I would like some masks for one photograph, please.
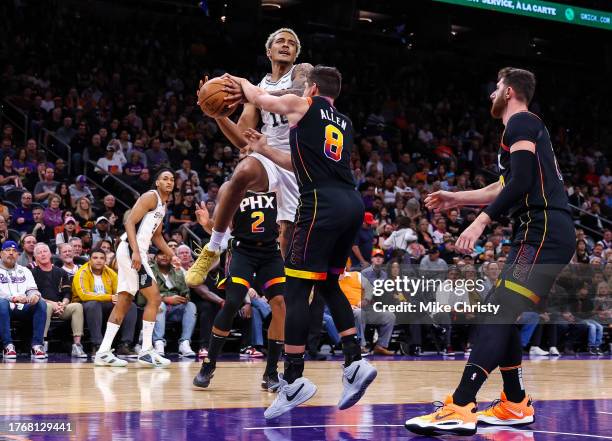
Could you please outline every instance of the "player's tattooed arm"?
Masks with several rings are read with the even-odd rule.
[[[270,91],[269,93],[274,96],[281,96],[287,94],[291,94],[299,96],[302,96],[305,89],[308,76],[313,67],[310,63],[302,63],[297,65],[296,65],[292,73],[292,84],[290,88],[280,90],[276,91]]]

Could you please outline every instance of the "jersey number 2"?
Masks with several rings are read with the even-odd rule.
[[[251,227],[252,233],[263,233],[265,230],[265,228],[260,226],[264,221],[264,213],[261,211],[256,211],[251,214],[251,218],[256,220],[252,223]]]
[[[343,147],[343,135],[341,131],[333,125],[329,124],[325,128],[325,133],[324,154],[329,158],[336,162],[340,161],[342,153]]]

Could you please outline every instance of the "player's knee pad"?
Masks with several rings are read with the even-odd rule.
[[[288,277],[287,280],[284,300],[286,305],[285,338],[286,344],[300,346],[306,344],[307,337],[310,324],[308,298],[314,282],[311,280]]]
[[[355,321],[352,308],[347,298],[340,288],[337,275],[328,274],[328,278],[322,284],[318,293],[323,296],[330,311],[335,324],[339,332],[342,332],[351,328],[355,327]]]
[[[241,284],[228,281],[225,291],[226,291],[225,303],[223,307],[217,315],[214,322],[214,326],[219,329],[225,331],[229,331],[235,317],[243,303],[247,291],[247,287]]]

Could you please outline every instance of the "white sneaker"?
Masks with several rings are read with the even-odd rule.
[[[72,346],[71,356],[77,358],[87,358],[87,355],[83,349],[82,345],[74,343]]]
[[[44,349],[44,345],[34,345],[33,347],[32,345],[31,356],[32,358],[40,360],[49,358],[48,357],[46,352]]]
[[[539,347],[537,346],[533,346],[530,348],[529,355],[532,356],[544,356],[549,355],[549,352],[545,351]]]
[[[560,352],[558,350],[555,346],[549,348],[549,355],[554,356],[560,356]]]
[[[181,356],[186,357],[195,357],[195,353],[192,349],[188,340],[183,340],[179,345],[179,352]]]
[[[280,416],[308,400],[316,393],[317,388],[311,381],[304,377],[297,378],[292,384],[288,384],[283,378],[282,374],[279,374],[279,384],[278,393],[272,404],[268,407],[264,413],[265,419],[272,419]]]
[[[13,344],[10,344],[6,345],[3,351],[3,358],[6,359],[11,360],[15,360],[17,357],[15,346]]]
[[[154,348],[155,350],[159,355],[164,356],[165,354],[165,345],[163,341],[164,340],[158,340],[154,342]]]
[[[152,348],[148,349],[150,350],[143,351],[139,353],[137,359],[140,364],[144,366],[151,367],[160,367],[164,368],[170,366],[171,362],[169,359],[163,357],[159,354]]]
[[[343,380],[342,378],[344,389],[341,398],[338,404],[338,409],[343,410],[349,408],[358,402],[365,392],[367,388],[376,377],[377,375],[377,371],[365,358],[352,363],[347,367],[343,367]]]
[[[126,360],[119,359],[113,354],[113,350],[102,352],[97,352],[94,358],[94,364],[97,366],[123,367],[127,367],[128,363]]]

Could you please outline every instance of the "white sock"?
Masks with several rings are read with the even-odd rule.
[[[217,251],[221,248],[221,244],[225,235],[225,232],[219,232],[217,231],[213,228],[210,241],[209,241],[208,245],[208,249],[212,251]]]
[[[152,338],[155,322],[151,322],[149,321],[143,320],[143,324],[142,329],[143,333],[142,348],[142,352],[152,349],[153,345],[152,342]]]
[[[121,325],[108,322],[107,323],[106,331],[102,342],[99,348],[98,352],[106,352],[110,350],[114,339]]]

